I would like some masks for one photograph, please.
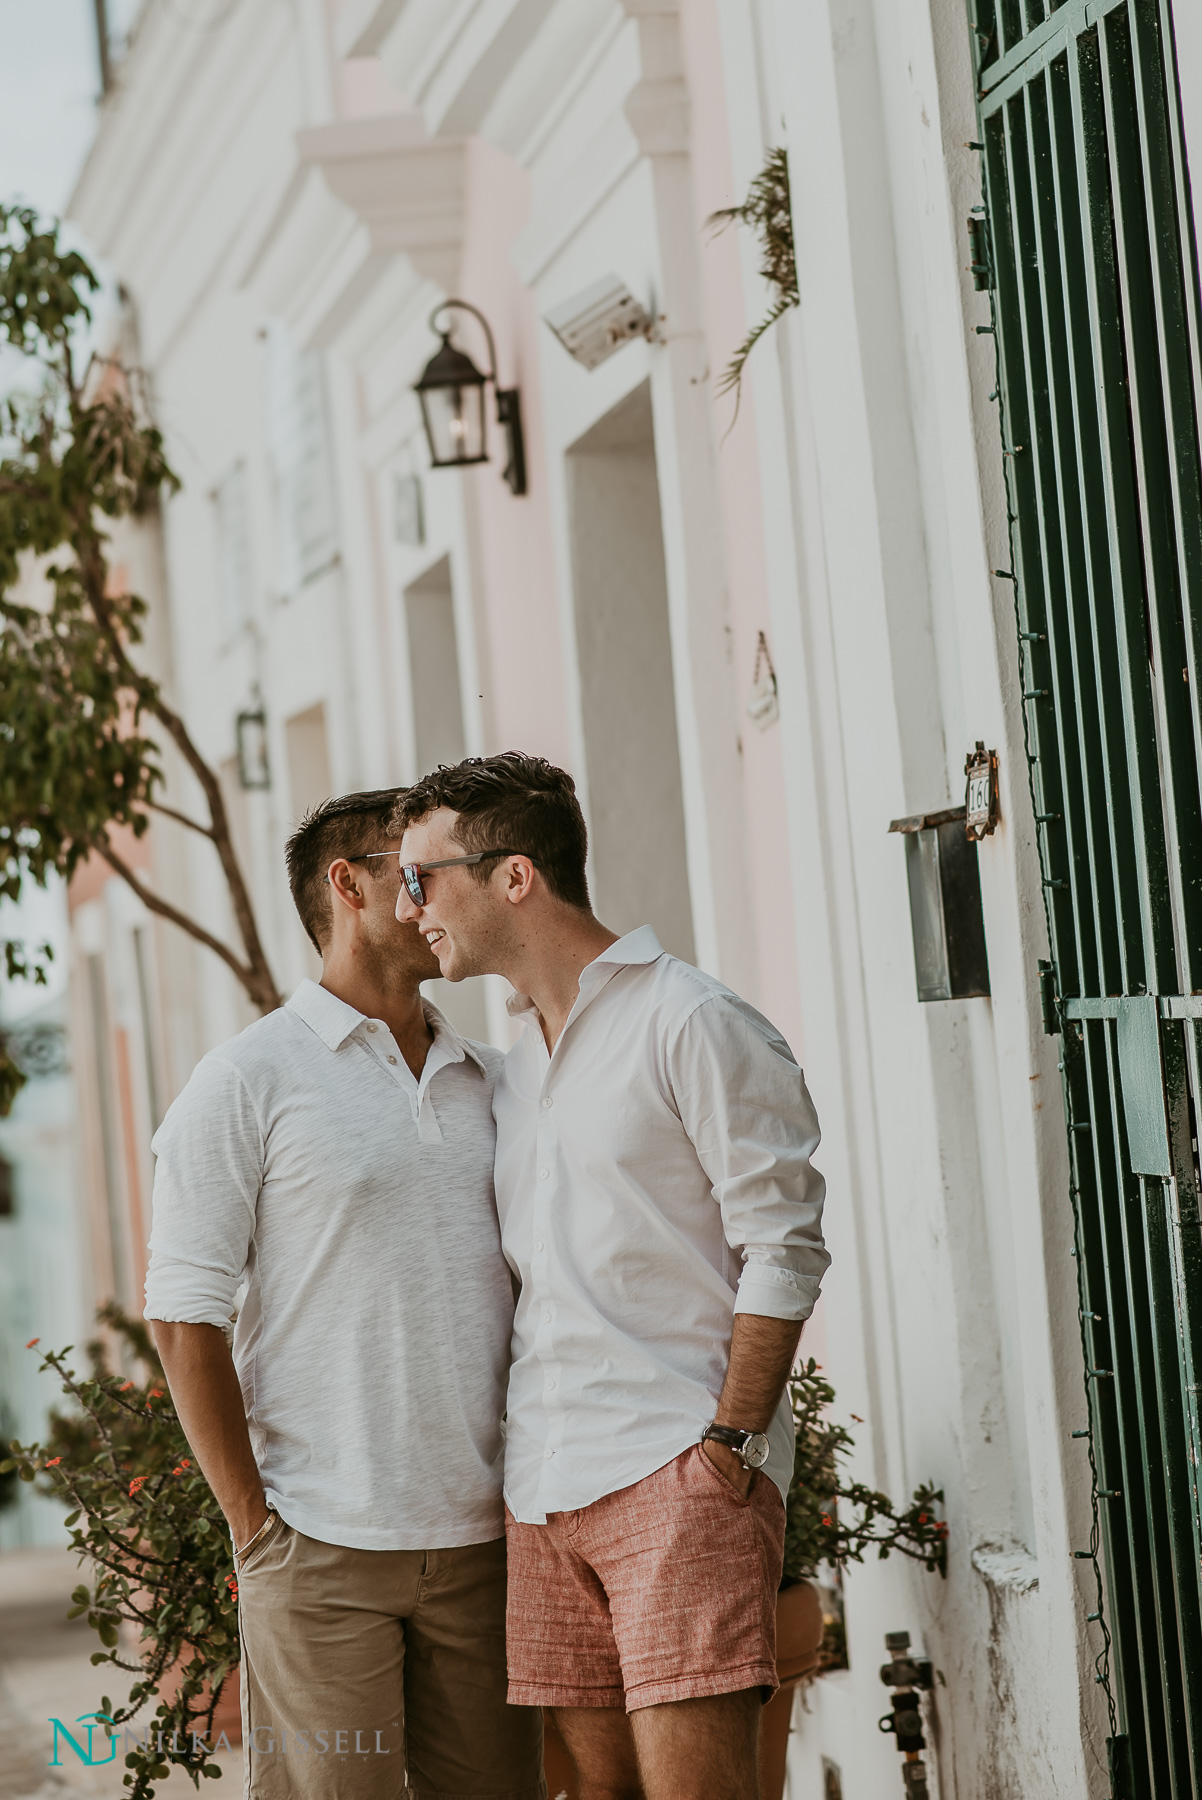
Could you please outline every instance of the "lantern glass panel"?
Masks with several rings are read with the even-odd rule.
[[[483,384],[432,387],[419,390],[432,461],[435,466],[452,466],[482,462],[487,459],[485,435],[485,397]]]

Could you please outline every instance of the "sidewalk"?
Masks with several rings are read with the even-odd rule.
[[[70,1800],[86,1795],[91,1800],[117,1800],[128,1793],[122,1752],[109,1764],[90,1768],[60,1739],[59,1768],[52,1767],[53,1733],[49,1720],[56,1718],[84,1745],[86,1728],[75,1725],[81,1714],[97,1711],[103,1693],[120,1702],[134,1677],[110,1666],[92,1667],[89,1658],[100,1642],[83,1619],[67,1621],[71,1590],[87,1576],[69,1550],[33,1549],[0,1553],[0,1800]],[[242,1754],[237,1750],[219,1757],[223,1778],[211,1793],[211,1800],[235,1800],[242,1790]],[[183,1769],[173,1769],[168,1779],[156,1784],[156,1794],[181,1800],[196,1793]],[[99,1730],[94,1739],[98,1754],[106,1753]]]

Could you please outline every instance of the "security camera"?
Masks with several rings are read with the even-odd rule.
[[[569,353],[589,371],[598,366],[629,340],[640,336],[649,340],[653,337],[655,321],[619,278],[612,276],[602,279],[545,314],[545,321]]]

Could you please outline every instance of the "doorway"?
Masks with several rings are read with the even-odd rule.
[[[666,949],[689,962],[695,958],[674,688],[668,599],[649,383],[643,384],[620,402],[570,448],[566,457],[576,638],[588,786],[593,900],[598,917],[620,934],[650,922]]]

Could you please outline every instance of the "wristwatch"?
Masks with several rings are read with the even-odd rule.
[[[762,1467],[769,1458],[770,1448],[769,1439],[764,1433],[743,1430],[736,1428],[712,1423],[702,1432],[702,1441],[711,1440],[718,1442],[733,1450],[747,1469],[755,1471]]]

